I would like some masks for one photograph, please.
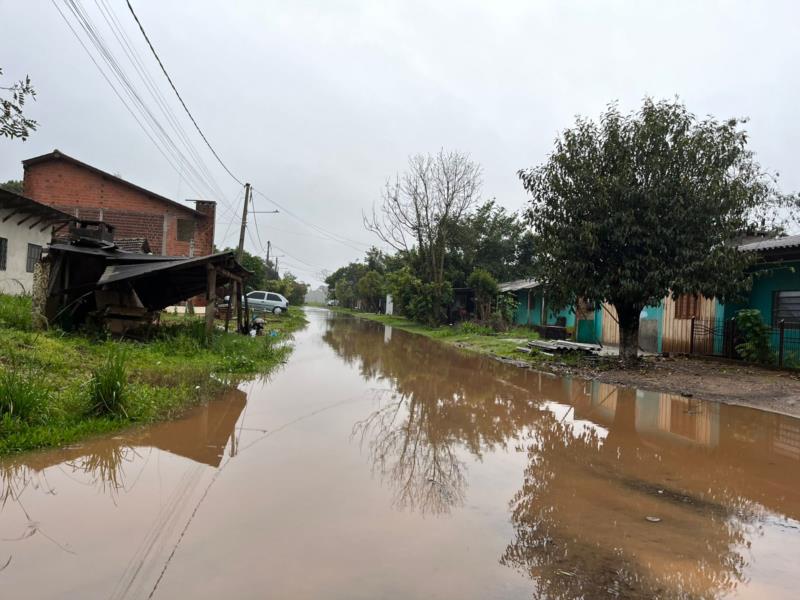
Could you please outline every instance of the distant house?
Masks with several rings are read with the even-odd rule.
[[[39,202],[84,220],[102,221],[113,226],[117,240],[128,239],[144,240],[154,252],[167,256],[204,256],[213,253],[216,202],[207,200],[194,200],[195,208],[179,203],[73,158],[57,150],[50,153],[23,161],[24,173],[23,185],[25,195]]]
[[[18,194],[0,188],[0,293],[17,295],[31,293],[33,286],[34,269],[41,256],[43,250],[52,239],[53,230],[55,225],[66,225],[71,219],[71,215]]]

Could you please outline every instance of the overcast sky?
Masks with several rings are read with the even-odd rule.
[[[361,215],[378,199],[385,179],[404,167],[408,154],[454,148],[469,154],[484,167],[483,195],[517,211],[526,201],[515,171],[544,161],[558,131],[572,124],[575,114],[597,116],[609,101],[618,100],[624,109],[635,109],[643,96],[680,97],[696,115],[750,116],[751,145],[763,166],[780,172],[783,191],[800,190],[800,175],[795,168],[800,140],[797,24],[800,10],[796,2],[600,1],[363,1],[131,1],[184,100],[231,171],[306,221],[282,213],[258,215],[259,237],[252,228],[245,247],[259,254],[269,238],[282,262],[302,279],[317,284],[321,268],[332,270],[363,254],[357,250],[377,241],[363,229]],[[0,65],[5,72],[0,86],[29,73],[40,96],[26,112],[41,125],[27,142],[0,140],[0,181],[22,178],[21,160],[56,149],[178,201],[199,196],[159,152],[98,72],[51,2],[43,0],[0,0]],[[237,241],[242,190],[213,159],[177,104],[123,0],[97,0],[111,8],[226,197],[218,199],[217,245],[232,247]],[[79,2],[164,128],[168,123],[127,59],[94,0]],[[347,239],[336,243],[307,222]],[[257,210],[275,208],[256,195]],[[63,0],[54,0],[77,27]],[[194,183],[203,197],[213,196],[207,187]]]

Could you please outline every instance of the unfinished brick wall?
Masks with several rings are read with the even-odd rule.
[[[214,232],[215,206],[214,201],[197,201],[199,215],[194,211],[166,201],[158,196],[125,184],[113,177],[75,163],[72,159],[54,156],[46,160],[35,159],[31,164],[24,164],[24,194],[31,198],[87,220],[102,220],[114,226],[116,236],[120,238],[143,237],[147,239],[153,252],[173,256],[206,255],[212,253]],[[194,221],[193,250],[191,241],[178,241],[178,219],[189,219]]]

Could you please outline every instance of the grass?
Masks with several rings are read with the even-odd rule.
[[[254,338],[216,330],[210,339],[206,339],[202,316],[183,316],[167,319],[154,329],[149,342],[121,341],[78,333],[68,333],[58,330],[35,332],[30,327],[30,299],[0,295],[0,455],[51,446],[69,444],[90,435],[118,430],[139,423],[146,423],[176,417],[189,407],[213,399],[224,387],[270,371],[286,360],[292,348],[286,343],[293,332],[306,324],[302,311],[295,309],[278,316],[266,317],[268,335]]]
[[[525,345],[527,341],[536,339],[540,337],[533,329],[525,327],[515,327],[503,332],[495,332],[489,327],[470,322],[433,327],[420,324],[401,316],[375,314],[336,307],[331,310],[379,322],[400,329],[441,341],[469,351],[531,362],[540,361],[542,357],[536,353],[526,354],[519,352],[517,348]]]

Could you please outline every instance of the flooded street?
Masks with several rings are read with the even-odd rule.
[[[333,598],[337,599],[408,598],[796,598],[800,577],[800,420],[773,414],[521,370],[379,325],[310,309],[308,328],[296,335],[296,348],[287,365],[269,380],[252,382],[182,419],[61,450],[12,457],[0,462],[2,497],[0,537],[0,598]]]

